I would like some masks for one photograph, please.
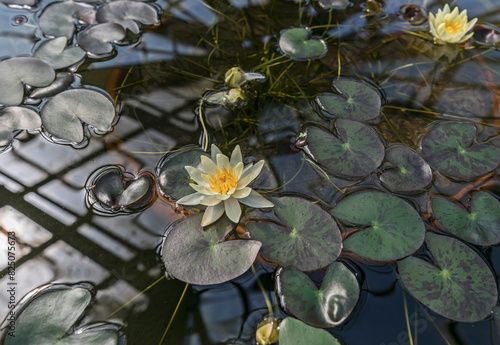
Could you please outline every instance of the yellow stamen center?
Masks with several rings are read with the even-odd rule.
[[[233,188],[237,186],[238,179],[231,166],[227,171],[226,167],[222,167],[222,171],[216,168],[216,175],[210,174],[210,178],[209,182],[211,189],[217,192],[222,194],[226,194]]]
[[[454,19],[450,20],[445,20],[445,29],[450,35],[458,31],[462,28],[462,23],[456,20],[452,20]]]

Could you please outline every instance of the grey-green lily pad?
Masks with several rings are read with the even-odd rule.
[[[343,177],[362,177],[368,175],[380,165],[384,157],[384,146],[379,136],[373,129],[366,125],[359,122],[342,119],[337,119],[335,124],[336,131],[336,135],[329,131],[313,126],[307,128],[307,146],[312,158],[321,164],[335,175]]]
[[[198,169],[202,170],[201,157],[203,155],[210,157],[211,156],[200,149],[192,149],[190,150],[186,150],[165,156],[158,164],[156,169],[158,178],[158,185],[163,194],[167,196],[170,200],[176,201],[186,195],[193,193],[193,188],[189,185],[190,181],[190,177],[185,168],[185,166],[193,166]]]
[[[293,28],[281,31],[279,41],[279,48],[284,55],[296,60],[308,60],[320,58],[326,55],[327,51],[326,43],[321,39],[316,37],[312,37],[312,31],[307,28]]]
[[[340,231],[334,219],[322,208],[306,199],[298,197],[282,197],[278,198],[271,198],[271,202],[274,203],[274,211],[283,225],[263,221],[246,223],[252,239],[262,242],[261,252],[266,258],[283,266],[293,265],[304,271],[314,270],[328,265],[336,260],[342,248],[342,243]]]
[[[67,1],[65,2],[61,2],[53,3],[46,7],[40,16],[38,25],[45,35],[55,37],[64,36],[70,39],[73,35],[75,31],[75,24],[77,21],[91,24],[95,21],[96,12],[93,6],[82,2]]]
[[[73,72],[60,72],[56,74],[56,79],[49,85],[45,87],[41,88],[35,88],[29,95],[29,97],[35,99],[39,99],[47,97],[51,97],[69,88],[73,82],[75,78]]]
[[[91,301],[92,297],[90,292],[86,289],[81,287],[73,288],[51,289],[37,294],[29,300],[17,315],[16,323],[15,336],[5,336],[3,345],[37,345],[42,344],[81,345],[116,345],[118,340],[117,332],[92,330],[94,331],[70,332],[75,334],[67,334],[80,317]]]
[[[394,145],[386,150],[385,158],[390,165],[383,170],[379,176],[380,181],[392,192],[412,192],[424,190],[432,181],[432,170],[422,157],[412,150],[402,145]]]
[[[140,200],[144,197],[150,192],[152,185],[152,180],[147,175],[143,175],[138,178],[127,186],[127,188],[118,196],[117,201],[118,206],[126,206],[134,203]]]
[[[36,87],[48,86],[55,79],[55,71],[51,66],[39,59],[27,57],[19,57],[0,61],[0,103],[6,105],[18,105],[22,102],[24,95],[24,87],[23,83]]]
[[[96,91],[87,89],[71,89],[63,92],[55,96],[48,102],[44,106],[41,113],[42,123],[47,132],[59,138],[78,143],[84,139],[84,133],[81,121],[91,125],[101,131],[109,131],[111,128],[111,124],[115,116],[115,111],[114,106],[111,100],[102,94]]]
[[[485,261],[473,250],[459,240],[450,237],[429,233],[426,237],[426,244],[435,261],[435,265],[421,259],[412,256],[397,262],[398,269],[401,281],[412,296],[438,314],[453,320],[463,322],[477,322],[489,316],[497,301],[497,291],[496,280]]]
[[[202,228],[201,223],[203,213],[198,213],[174,224],[164,240],[162,251],[162,257],[167,273],[180,280],[192,284],[205,285],[222,283],[235,278],[246,272],[252,265],[261,246],[261,242],[250,240],[242,240],[222,241],[225,236],[233,229],[233,225],[228,218],[224,217],[212,225]]]
[[[431,129],[422,139],[422,150],[424,158],[429,164],[433,168],[448,176],[460,179],[470,179],[481,176],[497,168],[500,162],[500,149],[491,144],[486,142],[480,143],[475,142],[477,130],[475,126],[471,123],[449,122],[441,122]]]
[[[83,49],[92,54],[99,56],[111,54],[114,50],[114,46],[111,42],[123,40],[126,36],[125,30],[121,25],[114,23],[103,23],[105,24],[100,24],[90,27],[86,30],[80,33],[77,38],[77,42]]]
[[[0,147],[9,145],[13,138],[12,132],[16,130],[31,130],[39,128],[41,125],[41,118],[36,112],[28,108],[23,107],[11,106],[12,107],[7,107],[0,110]]]
[[[277,282],[278,286],[278,291],[285,308],[289,311],[296,317],[306,323],[315,327],[327,328],[339,325],[348,317],[354,308],[359,298],[359,283],[354,275],[345,265],[340,262],[335,262],[328,267],[319,290],[313,281],[304,273],[295,267],[291,266],[284,268],[279,275]]]
[[[432,210],[434,215],[440,224],[448,231],[458,237],[468,242],[479,245],[493,245],[500,242],[500,202],[495,197],[484,191],[473,193],[470,203],[470,211],[459,205],[448,198],[437,196],[432,198]]]
[[[338,340],[325,330],[309,326],[301,321],[287,316],[280,324],[279,335],[279,345],[302,345],[306,344],[323,345],[342,345]]]
[[[318,2],[321,7],[327,10],[344,10],[349,6],[350,2],[349,0],[319,0]]]
[[[47,63],[57,70],[71,66],[76,64],[84,59],[86,55],[86,52],[78,46],[70,47],[66,49],[67,41],[67,37],[63,36],[44,42],[35,52],[33,56]]]
[[[99,23],[116,23],[136,34],[140,34],[140,29],[137,23],[138,22],[149,25],[159,23],[158,14],[155,8],[146,3],[130,1],[115,1],[106,4],[100,8],[97,12],[96,18]]]
[[[374,119],[380,115],[381,101],[380,96],[374,88],[360,81],[348,80],[337,80],[333,82],[333,86],[335,93],[321,93],[316,97],[316,101],[325,115],[330,118],[338,117],[358,121],[366,121]]]
[[[349,195],[342,199],[330,212],[336,217],[349,224],[360,226],[362,230],[355,232],[344,240],[344,248],[368,259],[378,261],[391,261],[400,259],[413,253],[422,245],[425,235],[425,228],[419,214],[410,204],[395,196],[375,190],[364,190]]]

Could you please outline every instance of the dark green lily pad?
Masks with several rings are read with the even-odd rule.
[[[312,327],[299,320],[290,317],[286,317],[280,324],[279,337],[279,345],[302,345],[306,344],[323,345],[342,345],[338,340],[325,330]]]
[[[78,35],[77,40],[78,44],[85,50],[90,53],[100,56],[111,54],[114,50],[114,45],[110,42],[121,41],[127,36],[125,30],[121,25],[114,23],[105,23],[93,26],[82,32]]]
[[[41,125],[41,120],[39,115],[34,111],[28,108],[11,106],[13,107],[7,107],[0,110],[0,147],[8,145],[13,140],[13,136],[12,132],[16,130],[31,130],[39,128]]]
[[[402,145],[395,145],[386,150],[385,158],[390,164],[379,176],[381,182],[392,192],[414,192],[424,190],[432,181],[432,170],[422,157],[412,150]]]
[[[116,23],[136,34],[140,34],[140,29],[137,23],[138,22],[149,25],[154,24],[159,24],[158,14],[155,8],[146,3],[130,1],[116,1],[108,3],[98,9],[96,18],[99,23]]]
[[[55,79],[55,71],[50,65],[36,58],[22,57],[4,60],[0,62],[0,103],[4,105],[18,105],[23,101],[24,93],[24,87],[23,83],[36,87],[48,86]]]
[[[221,241],[233,228],[232,222],[225,216],[212,225],[202,228],[201,221],[204,213],[198,213],[179,222],[175,223],[167,234],[163,244],[162,257],[167,272],[174,277],[187,283],[203,285],[216,284],[228,281],[237,277],[246,272],[252,265],[261,246],[261,242],[250,240],[243,240]]]
[[[432,198],[432,210],[439,223],[448,231],[458,237],[473,244],[482,245],[493,245],[500,242],[500,202],[494,197],[486,192],[482,191],[473,194],[470,203],[470,212],[457,204],[448,198],[437,196]]]
[[[73,82],[75,78],[73,72],[60,72],[56,74],[56,79],[48,86],[41,88],[35,88],[29,95],[29,97],[35,99],[39,99],[47,97],[51,97],[69,88]]]
[[[363,229],[352,234],[344,242],[345,248],[363,257],[377,261],[391,261],[400,259],[413,253],[422,245],[425,235],[424,225],[417,211],[409,204],[396,196],[373,190],[364,190],[349,195],[341,200],[330,213],[345,222],[363,227]]]
[[[184,196],[195,192],[189,184],[190,182],[190,177],[184,166],[192,166],[198,169],[203,170],[201,163],[201,156],[204,155],[210,158],[210,155],[206,153],[201,149],[191,149],[164,156],[164,157],[158,164],[156,169],[157,175],[158,185],[163,194],[173,201],[177,201]]]
[[[281,31],[279,41],[279,48],[283,54],[295,60],[307,60],[320,58],[326,55],[327,51],[326,43],[321,38],[312,37],[312,30],[305,28],[294,28]]]
[[[87,89],[71,89],[63,92],[55,96],[48,102],[44,106],[41,113],[42,123],[47,132],[59,138],[78,143],[84,139],[84,133],[81,121],[91,125],[101,131],[109,131],[111,128],[111,124],[115,116],[115,111],[114,106],[111,100],[102,94],[96,91]]]
[[[57,37],[64,36],[69,39],[72,37],[75,31],[75,22],[83,22],[87,24],[92,24],[95,20],[95,16],[96,12],[93,6],[82,2],[67,1],[53,3],[46,7],[40,16],[38,25],[44,34],[48,36]]]
[[[315,126],[308,127],[306,130],[307,134],[307,146],[313,159],[321,164],[335,175],[343,177],[362,177],[368,175],[380,165],[384,157],[384,147],[378,135],[373,129],[366,125],[359,122],[342,119],[336,120],[336,135],[328,131]]]
[[[497,290],[496,281],[488,266],[477,253],[459,240],[449,237],[428,233],[426,237],[426,243],[435,260],[436,265],[412,256],[398,262],[398,269],[402,283],[415,298],[435,312],[452,320],[464,322],[474,322],[479,321],[489,316],[497,300]]]
[[[460,179],[471,179],[485,174],[497,168],[500,162],[500,149],[489,143],[475,143],[477,130],[475,126],[469,123],[449,122],[441,122],[431,129],[422,139],[422,150],[424,158],[429,164],[433,168],[448,176]]]
[[[45,42],[34,52],[34,57],[39,59],[47,63],[57,70],[71,66],[81,61],[85,58],[86,54],[84,50],[77,46],[66,48],[67,42],[67,38],[63,36]]]
[[[49,344],[72,345],[113,345],[117,344],[118,338],[117,333],[112,331],[92,330],[72,330],[73,326],[81,316],[85,309],[89,304],[92,297],[90,292],[86,289],[82,287],[69,288],[52,288],[47,291],[43,291],[32,297],[17,315],[17,319],[15,325],[15,337],[9,336],[5,336],[3,345],[32,345]],[[71,330],[71,334],[66,334],[67,330]]]
[[[292,266],[284,268],[279,275],[277,283],[280,296],[285,308],[291,312],[294,316],[308,324],[317,327],[326,328],[336,326],[342,323],[350,314],[354,308],[359,298],[359,284],[356,278],[352,272],[340,262],[335,262],[328,267],[319,290],[305,273]]]
[[[334,219],[318,205],[314,204],[306,199],[295,197],[282,197],[280,198],[271,198],[271,202],[274,203],[274,211],[283,225],[267,222],[250,222],[246,225],[252,239],[262,242],[261,252],[266,258],[283,266],[293,265],[304,271],[314,270],[328,265],[336,260],[342,248],[342,242],[339,229]]]
[[[333,82],[333,87],[337,94],[329,93],[321,93],[316,97],[316,101],[327,117],[332,118],[338,117],[358,121],[366,121],[374,119],[380,115],[381,99],[377,91],[370,86],[360,81],[346,80],[338,80]]]

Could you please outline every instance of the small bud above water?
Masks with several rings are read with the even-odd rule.
[[[259,345],[267,345],[272,344],[278,342],[279,338],[279,321],[275,318],[265,318],[257,327],[256,336],[256,340]]]
[[[229,87],[234,88],[239,88],[244,84],[246,83],[247,79],[245,72],[240,68],[238,67],[234,67],[232,68],[226,72],[225,77],[225,82]]]

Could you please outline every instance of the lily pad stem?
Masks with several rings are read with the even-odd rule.
[[[203,118],[203,100],[201,100],[199,105],[199,109],[198,113],[200,121],[201,124],[204,132],[204,151],[206,152],[208,148],[208,134]]]
[[[266,291],[259,278],[257,274],[253,264],[252,265],[251,267],[257,283],[262,293],[266,303],[268,309],[269,315],[273,315],[273,311],[272,306],[268,297],[266,293]]]
[[[161,345],[163,342],[174,319],[177,312],[184,297],[186,292],[189,285],[189,283],[186,283],[185,287],[181,296],[173,313],[171,318],[163,335],[159,343],[159,345]]]

